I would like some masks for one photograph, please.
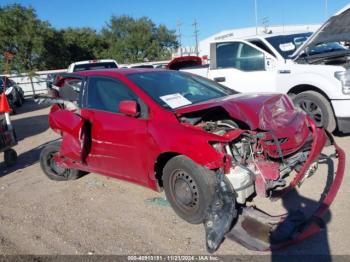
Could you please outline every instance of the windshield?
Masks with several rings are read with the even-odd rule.
[[[288,35],[284,35],[268,37],[266,39],[283,57],[283,58],[287,59],[313,34],[310,32],[308,33],[304,33]],[[310,48],[307,55],[312,55],[330,52],[348,50],[338,42],[330,42],[328,43],[323,43]]]
[[[116,64],[112,62],[102,62],[98,63],[93,63],[81,64],[75,65],[74,70],[74,72],[90,70],[107,69],[111,69],[118,68]]]
[[[213,81],[200,77],[176,71],[168,71],[154,71],[130,74],[126,76],[136,84],[151,97],[155,101],[163,107],[173,109],[180,107],[205,101],[216,98],[222,97],[237,93]]]

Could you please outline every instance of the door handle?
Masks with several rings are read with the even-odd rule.
[[[226,80],[226,78],[224,77],[216,77],[215,76],[214,81],[219,82],[225,82]]]

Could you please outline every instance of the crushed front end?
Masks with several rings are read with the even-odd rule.
[[[218,168],[208,165],[208,169],[215,169],[217,178],[216,191],[213,201],[208,208],[206,218],[204,222],[207,250],[212,253],[217,249],[225,237],[234,240],[250,249],[261,251],[280,248],[304,239],[319,231],[323,225],[322,218],[333,201],[342,181],[345,165],[345,153],[335,142],[332,136],[323,129],[316,127],[314,122],[303,112],[296,110],[287,97],[283,96],[272,96],[261,105],[258,110],[259,122],[256,129],[241,128],[237,119],[222,119],[216,114],[217,119],[206,119],[202,117],[199,121],[197,113],[195,126],[220,136],[218,140],[209,142],[222,157],[222,165]],[[286,197],[297,186],[301,186],[305,179],[313,175],[317,170],[319,156],[328,141],[336,149],[333,157],[337,158],[338,164],[335,178],[319,204],[319,208],[310,216],[298,211],[276,216],[272,216],[253,206],[246,205],[256,197],[269,198],[272,202],[278,199]],[[191,115],[186,115],[184,121],[191,120]],[[203,113],[203,117],[209,115],[208,111]]]

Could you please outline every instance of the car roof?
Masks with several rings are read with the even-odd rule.
[[[122,75],[127,75],[136,73],[155,72],[160,72],[169,71],[165,69],[151,68],[119,68],[117,69],[108,69],[92,70],[84,71],[74,72],[75,75],[89,76],[98,75],[105,75],[109,76]]]

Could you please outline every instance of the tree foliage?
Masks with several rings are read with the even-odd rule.
[[[0,8],[0,53],[4,61],[4,52],[11,52],[14,56],[11,65],[13,70],[31,70],[41,68],[45,62],[42,55],[44,51],[44,46],[43,44],[46,37],[51,33],[52,29],[48,23],[38,19],[33,8],[26,8],[17,4],[11,5]]]
[[[156,25],[147,17],[136,19],[129,16],[112,16],[107,25],[99,32],[90,28],[75,28],[55,29],[49,23],[38,18],[34,9],[25,7],[17,4],[0,7],[0,70],[3,71],[5,59],[4,52],[9,52],[14,55],[11,64],[11,70],[22,71],[27,71],[51,69],[66,68],[70,63],[81,60],[109,58],[115,59],[120,63],[149,61],[169,59],[171,54],[171,49],[178,46],[174,30],[170,30],[164,25]]]
[[[68,28],[66,29],[58,30],[54,30],[54,33],[45,39],[44,45],[45,49],[45,64],[46,68],[57,68],[57,65],[62,68],[66,67],[71,63],[75,61],[87,60],[96,58],[100,58],[100,55],[107,46],[100,36],[96,31],[89,28]]]
[[[171,48],[176,48],[178,45],[174,31],[169,30],[163,25],[156,26],[149,18],[145,17],[137,19],[125,15],[120,17],[113,16],[108,24],[102,31],[102,39],[108,44],[108,48],[102,53],[106,56],[112,57],[119,61],[128,62],[137,62],[150,61],[160,59],[166,59],[170,57],[171,52]]]

